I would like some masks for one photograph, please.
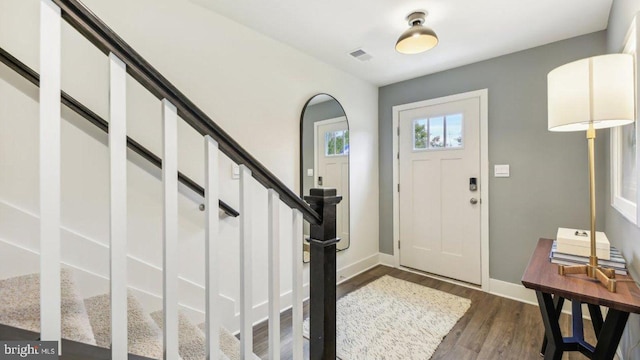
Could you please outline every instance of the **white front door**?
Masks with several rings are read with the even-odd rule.
[[[343,197],[341,202],[337,205],[336,214],[336,230],[337,236],[342,240],[337,244],[338,249],[342,249],[341,244],[349,244],[349,138],[348,125],[345,117],[316,122],[315,130],[316,142],[316,169],[315,183],[316,187],[327,187],[337,189],[337,194]]]
[[[399,177],[400,265],[479,285],[482,279],[481,262],[480,162],[480,97],[473,97],[467,99],[452,101],[404,110],[399,113]],[[477,187],[473,190],[474,181]]]

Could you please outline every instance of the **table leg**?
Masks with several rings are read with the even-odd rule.
[[[551,294],[540,292],[542,291],[536,291],[536,293],[545,329],[545,337],[547,340],[547,344],[544,355],[544,360],[560,360],[563,352],[563,339],[558,322],[559,314],[554,305],[554,301],[552,298]]]
[[[582,306],[581,302],[572,300],[572,337],[577,340],[584,341],[583,321],[582,310]]]
[[[565,299],[558,295],[553,295],[553,304],[555,311],[557,315],[556,317],[556,321],[560,320],[559,319],[564,302]],[[541,356],[544,356],[546,349],[547,345],[547,341],[546,334],[543,334],[543,343],[540,352]]]
[[[603,318],[600,306],[592,304],[588,304],[589,311],[594,330],[596,337],[596,339],[599,335],[603,325]]]
[[[605,320],[598,337],[598,341],[594,352],[593,359],[606,360],[612,360],[614,356],[629,316],[628,312],[611,309],[609,309]]]

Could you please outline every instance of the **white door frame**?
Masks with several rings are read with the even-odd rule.
[[[318,159],[319,155],[317,151],[318,144],[317,137],[318,127],[325,125],[342,122],[347,120],[346,116],[339,117],[318,121],[314,122],[314,132],[313,130],[314,138],[314,187],[317,188],[319,187],[317,179]],[[349,129],[349,125],[347,121],[347,129]],[[348,156],[351,154],[347,155]]]
[[[488,88],[474,91],[406,104],[392,106],[393,122],[392,130],[393,148],[393,246],[395,267],[400,267],[399,234],[399,198],[398,194],[399,174],[399,160],[397,155],[399,151],[398,129],[399,125],[399,115],[401,111],[422,107],[436,105],[448,102],[475,98],[479,98],[480,102],[480,181],[481,237],[481,287],[483,291],[489,292],[489,185],[488,138]]]

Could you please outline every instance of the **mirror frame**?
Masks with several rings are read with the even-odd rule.
[[[305,114],[312,100],[318,96],[327,96],[336,102],[340,108],[347,122],[347,127],[349,131],[349,138],[351,143],[351,128],[347,114],[341,102],[333,96],[327,93],[316,93],[307,100],[304,105],[301,112],[299,124],[299,168],[300,194],[301,198],[304,198],[304,180],[305,176],[304,169],[304,146],[303,141],[304,119]],[[351,147],[350,145],[349,154],[349,175],[348,188],[349,196],[351,196]],[[349,212],[349,235],[351,232],[351,199],[349,199],[349,206],[347,210]],[[346,247],[337,249],[337,253],[349,249],[351,244],[351,236],[349,236],[349,242]],[[314,167],[314,178],[315,176],[315,165]],[[304,262],[304,255],[303,260]]]

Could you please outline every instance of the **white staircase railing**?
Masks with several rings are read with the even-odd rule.
[[[239,210],[241,214],[240,223],[240,338],[241,344],[240,353],[242,359],[249,359],[249,354],[253,354],[253,330],[252,311],[253,307],[252,294],[252,233],[252,216],[251,191],[249,182],[251,177],[251,172],[243,164],[240,168],[240,201]]]
[[[109,139],[108,143],[110,156],[110,269],[111,325],[111,329],[127,329],[127,208],[127,149],[126,120],[126,65],[114,55],[110,54],[109,58],[110,66],[110,84]],[[112,359],[126,358],[128,353],[127,331],[112,331]]]
[[[217,173],[219,161],[218,156],[218,143],[209,136],[205,136],[205,209],[206,213],[205,228],[205,315],[206,353],[209,359],[219,359],[220,355],[219,329],[221,324],[220,319],[219,304],[217,303],[219,291],[219,258],[218,254],[219,248],[218,241],[219,219],[216,204],[219,194],[219,186]]]
[[[178,159],[177,124],[179,116],[203,136],[205,147],[205,180],[204,193],[206,214],[205,227],[205,307],[207,359],[218,359],[220,354],[219,253],[219,222],[217,210],[219,191],[218,157],[220,151],[240,165],[240,323],[241,359],[253,358],[252,210],[251,185],[252,177],[268,189],[269,356],[272,360],[281,358],[280,337],[280,206],[283,202],[292,209],[291,229],[292,249],[292,307],[293,359],[303,359],[303,303],[302,222],[305,217],[312,225],[311,303],[312,323],[311,358],[335,359],[335,335],[325,329],[335,329],[335,313],[316,301],[335,303],[335,290],[326,289],[335,285],[335,205],[340,199],[334,192],[322,190],[309,197],[315,207],[310,207],[251,156],[77,0],[41,0],[40,76],[40,158],[41,266],[41,340],[61,341],[60,278],[60,209],[61,41],[61,18],[67,21],[108,56],[110,65],[109,132],[110,174],[110,248],[112,351],[112,359],[127,359],[127,148],[131,140],[126,136],[126,85],[128,73],[161,101],[162,112],[163,250],[163,323],[164,359],[179,359],[178,328],[178,198]]]
[[[61,332],[61,301],[60,272],[61,250],[60,236],[61,162],[61,107],[60,103],[61,81],[61,9],[49,1],[41,1],[40,58],[41,79],[40,84],[40,146],[39,150],[40,174],[40,245],[41,297],[41,340],[59,341]]]

